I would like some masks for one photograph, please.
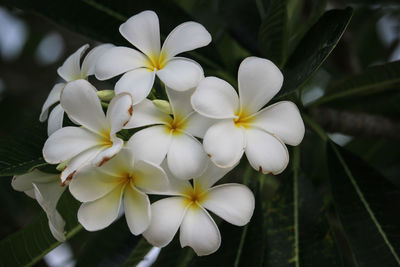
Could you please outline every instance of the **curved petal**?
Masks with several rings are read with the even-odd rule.
[[[144,238],[151,244],[158,247],[163,247],[170,243],[179,228],[185,213],[186,207],[184,204],[184,199],[181,197],[170,197],[157,201],[151,205],[151,221],[149,226],[143,234]]]
[[[221,168],[210,162],[208,166],[204,172],[198,177],[194,179],[194,185],[206,189],[210,188],[213,185],[219,180],[223,177],[234,168],[238,165],[235,165],[231,167],[225,168]]]
[[[173,57],[178,54],[196,49],[207,45],[211,42],[212,38],[209,32],[205,29],[203,25],[199,24],[200,23],[189,21],[191,22],[186,22],[179,25],[169,34],[163,44],[161,52],[163,54],[166,56],[167,60]]]
[[[43,150],[43,155],[46,162],[53,164],[57,164],[70,159],[75,156],[84,151],[88,149],[99,145],[100,137],[86,129],[78,127],[64,127],[51,135],[47,140],[44,145]]]
[[[64,89],[61,96],[61,105],[70,118],[81,125],[90,130],[97,133],[101,133],[105,130],[109,128],[108,124],[101,106],[101,103],[96,93],[96,88],[91,85],[88,81],[80,79],[80,80],[73,81],[67,84]]]
[[[138,51],[134,49],[125,47],[114,47],[107,50],[97,61],[95,67],[95,75],[98,80],[106,80],[131,70],[143,67],[147,65],[147,59],[145,55]]]
[[[138,104],[146,98],[150,92],[154,83],[155,76],[155,72],[150,70],[146,68],[139,68],[130,71],[124,74],[115,85],[115,90],[116,94],[124,93],[128,93],[132,96],[133,104],[134,105]]]
[[[175,118],[183,119],[187,117],[188,115],[194,111],[191,105],[190,100],[192,93],[193,95],[194,89],[190,89],[186,91],[182,91],[184,92],[174,90],[166,86],[166,90],[168,97],[169,102],[172,110],[172,112]]]
[[[145,99],[143,101],[133,107],[132,112],[132,117],[128,123],[123,127],[126,129],[141,127],[156,124],[163,124],[171,122],[171,117],[167,114],[160,111],[156,108],[151,100]]]
[[[192,135],[193,136],[200,138],[204,138],[204,136],[207,131],[211,126],[217,122],[217,120],[213,119],[203,116],[196,112],[194,112],[188,117],[187,117],[184,131]]]
[[[152,11],[147,10],[133,16],[120,26],[119,30],[122,36],[126,39],[145,54],[150,57],[153,55],[159,55],[160,51],[160,38],[159,21],[156,13]]]
[[[200,80],[204,77],[204,73],[202,67],[196,62],[192,60],[186,58],[180,57],[175,57],[167,62],[165,66],[160,70],[157,71],[157,75],[160,79],[166,86],[178,91],[185,91],[194,88],[198,85]]]
[[[134,165],[133,175],[134,177],[134,184],[143,191],[147,193],[162,192],[168,189],[168,179],[163,169],[153,163],[144,161],[136,161]]]
[[[81,77],[86,77],[94,74],[95,72],[95,66],[98,59],[108,50],[113,47],[116,47],[112,44],[103,44],[94,48],[90,51],[88,53],[84,59],[82,63],[81,72]]]
[[[49,136],[53,133],[62,128],[63,121],[64,115],[64,111],[61,106],[60,104],[56,106],[55,106],[51,112],[48,120],[48,129],[47,127],[48,136]]]
[[[217,119],[232,118],[236,118],[236,113],[239,108],[239,99],[237,94],[233,87],[230,84],[223,80],[215,77],[207,77],[201,80],[196,90],[192,96],[191,101],[193,108],[199,113],[204,116]]]
[[[186,134],[180,133],[182,134],[173,135],[172,141],[167,155],[167,160],[169,169],[176,178],[181,179],[188,180],[199,176],[203,172],[206,167],[207,161],[207,156],[204,150],[202,144],[198,140],[191,136]]]
[[[59,174],[45,173],[40,171],[36,169],[32,171],[21,175],[17,175],[13,177],[11,184],[14,190],[22,192],[33,189],[33,183],[47,183],[58,182],[59,186],[60,185],[60,181],[58,175]]]
[[[66,241],[65,230],[64,231],[66,223],[57,210],[56,209],[53,213],[49,214],[47,214],[48,220],[48,224],[51,232],[54,238],[60,242],[64,242]]]
[[[269,106],[256,113],[252,122],[252,125],[256,126],[264,130],[277,136],[285,143],[293,146],[297,145],[301,142],[303,138],[305,133],[305,129],[304,124],[299,111],[297,107],[294,103],[287,101],[282,101]]]
[[[270,173],[274,174],[278,174],[282,172],[286,167],[288,163],[289,158],[287,149],[284,143],[277,138],[261,129],[253,128],[251,129],[247,129],[245,133],[247,141],[245,152],[250,164],[254,169],[266,174]]]
[[[78,220],[86,230],[90,231],[94,231],[106,228],[108,226],[117,218],[121,205],[122,195],[125,189],[125,185],[120,185],[103,197],[99,199],[92,202],[86,202],[81,205],[78,211]]]
[[[146,230],[150,223],[151,213],[150,206],[150,202],[148,196],[130,185],[127,185],[125,189],[124,200],[124,207],[125,215],[128,226],[133,235],[138,235],[142,233]]]
[[[152,162],[159,165],[165,157],[169,149],[171,141],[171,134],[169,134],[166,127],[162,125],[154,126],[139,131],[134,134],[127,143],[127,147],[131,149],[135,155],[135,161],[143,160]]]
[[[190,192],[193,188],[192,184],[187,180],[177,179],[179,178],[174,177],[174,176],[169,169],[167,162],[167,160],[164,160],[160,166],[165,172],[168,178],[169,183],[168,184],[168,189],[163,192],[158,192],[158,194],[163,195],[167,195],[172,196],[170,195],[182,196],[186,196],[185,192]]]
[[[125,147],[123,147],[115,156],[99,168],[102,172],[107,174],[110,176],[116,176],[121,177],[121,175],[126,175],[126,173],[130,173],[133,172],[134,168],[134,155],[133,151]]]
[[[49,94],[44,104],[43,104],[41,113],[39,119],[42,123],[43,122],[47,119],[48,115],[49,109],[55,103],[60,101],[61,92],[64,87],[67,84],[63,83],[58,83],[54,85]]]
[[[114,157],[122,148],[124,144],[123,140],[115,136],[112,136],[111,139],[112,143],[112,147],[107,147],[103,146],[103,150],[93,159],[93,164],[99,167]]]
[[[89,44],[85,44],[76,51],[65,60],[62,66],[57,69],[57,73],[67,82],[82,78],[81,75],[80,60],[84,52],[89,48]]]
[[[216,251],[220,247],[221,239],[220,233],[218,228],[214,221],[208,213],[201,207],[192,205],[187,211],[183,219],[180,230],[180,242],[182,247],[188,246],[192,247],[198,256],[208,255]]]
[[[246,143],[244,133],[242,128],[236,127],[232,120],[224,120],[217,123],[210,127],[206,133],[203,140],[203,145],[206,152],[210,158],[217,166],[225,168],[226,167],[230,167],[236,164],[241,158],[243,154]]]
[[[255,201],[254,196],[251,190],[245,186],[240,184],[224,184],[212,188],[208,191],[206,199],[202,202],[202,206],[209,210],[231,224],[238,226],[242,226],[248,223],[252,216],[254,209],[255,205]]]
[[[120,131],[124,126],[128,123],[132,116],[132,97],[126,93],[122,93],[115,96],[111,101],[108,107],[106,117],[109,122],[111,126],[111,130],[110,134],[113,135]]]
[[[283,75],[277,66],[269,60],[255,57],[248,57],[239,65],[238,78],[240,101],[241,111],[246,115],[250,115],[256,112],[272,99],[281,88],[283,81]]]

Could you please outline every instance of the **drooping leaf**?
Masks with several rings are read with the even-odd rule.
[[[284,83],[280,94],[286,94],[298,88],[304,84],[323,63],[335,47],[345,31],[350,20],[353,12],[352,8],[348,8],[341,10],[331,10],[326,12],[311,28],[305,35],[289,58],[284,69]]]
[[[328,150],[328,163],[330,174],[330,180],[334,203],[337,213],[350,244],[356,264],[361,267],[378,266],[399,266],[400,262],[399,256],[400,246],[400,217],[398,211],[398,203],[400,203],[400,191],[392,184],[361,160],[348,152],[331,143]]]
[[[23,228],[15,233],[0,241],[0,260],[1,266],[32,266],[54,248],[61,244],[61,243],[54,239],[49,229],[47,217],[43,211],[41,214]],[[65,230],[67,231],[66,238],[69,239],[81,230],[81,227],[77,220],[76,216],[79,204],[68,192],[65,192],[58,204],[57,209],[66,222],[66,226]]]
[[[147,254],[153,247],[153,246],[149,244],[146,240],[142,238],[139,241],[129,256],[124,263],[124,265],[122,266],[126,267],[137,266],[138,263],[142,261]]]

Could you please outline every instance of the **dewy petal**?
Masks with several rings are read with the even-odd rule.
[[[252,128],[245,131],[247,143],[246,147],[245,152],[250,164],[254,169],[259,171],[263,173],[269,173],[278,174],[282,172],[286,167],[288,163],[289,158],[287,149],[284,143],[277,138],[263,130],[255,128]]]
[[[143,101],[133,107],[133,113],[132,117],[129,122],[125,125],[124,129],[128,129],[140,127],[156,124],[163,124],[167,123],[171,121],[171,117],[169,115],[162,112],[157,109],[151,100],[145,99]]]
[[[95,75],[97,79],[102,80],[106,80],[131,70],[143,67],[145,67],[147,63],[147,59],[145,55],[138,51],[134,49],[125,47],[114,47],[107,50],[97,61],[95,67]]]
[[[194,89],[190,89],[182,92],[174,90],[166,86],[166,90],[168,97],[169,102],[171,106],[172,111],[174,115],[174,117],[179,117],[177,118],[182,119],[186,117],[191,113],[194,111],[191,105],[190,100],[192,93],[193,95]]]
[[[49,136],[53,133],[62,128],[63,121],[64,115],[64,111],[61,106],[60,104],[58,105],[56,105],[50,113],[50,115],[48,121],[48,129],[47,127],[48,136]]]
[[[60,101],[60,97],[62,89],[63,89],[66,84],[64,83],[57,83],[59,84],[55,84],[53,88],[51,90],[44,104],[43,105],[39,120],[42,122],[43,122],[47,119],[48,115],[49,108],[54,104]]]
[[[182,222],[180,230],[180,242],[182,247],[188,246],[192,247],[198,256],[208,255],[216,251],[220,247],[221,239],[220,233],[218,228],[214,221],[208,213],[201,207],[190,207],[187,211]]]
[[[70,159],[75,156],[84,151],[88,149],[99,145],[98,141],[100,140],[100,137],[86,129],[78,127],[64,127],[53,134],[48,138],[44,145],[43,152],[44,159],[49,163],[53,164],[57,164]]]
[[[129,121],[132,115],[132,97],[126,93],[122,93],[115,96],[111,101],[108,107],[106,117],[109,122],[111,126],[111,130],[110,134],[113,135],[120,131]]]
[[[281,88],[283,81],[283,75],[277,66],[269,60],[255,57],[248,57],[240,63],[238,74],[238,81],[240,101],[241,108],[245,115],[249,115],[256,112],[272,99]]]
[[[143,234],[144,238],[151,244],[158,247],[163,247],[170,243],[179,228],[185,213],[186,207],[184,204],[184,199],[181,197],[170,197],[157,201],[151,205],[151,221],[149,226]]]
[[[217,166],[225,168],[226,167],[230,167],[236,164],[241,158],[243,154],[246,143],[244,132],[243,128],[236,127],[232,120],[227,119],[217,123],[210,127],[206,133],[203,140],[203,145],[206,152],[210,158]]]
[[[88,53],[84,59],[82,63],[81,72],[81,77],[86,77],[94,74],[95,72],[95,66],[98,59],[108,50],[113,47],[115,46],[111,44],[103,44],[94,48],[90,51]]]
[[[221,79],[214,77],[207,77],[201,80],[196,90],[192,96],[191,101],[193,108],[199,113],[204,116],[217,119],[234,118],[239,107],[239,101],[237,93],[231,85],[225,81]]]
[[[145,11],[133,16],[120,26],[119,30],[122,36],[126,39],[145,54],[150,57],[154,55],[158,56],[160,52],[160,38],[159,21],[157,16],[155,12],[151,11]]]
[[[198,177],[194,179],[194,184],[199,186],[202,188],[207,189],[211,187],[213,185],[219,180],[223,177],[234,168],[238,165],[235,165],[231,167],[225,168],[221,168],[217,166],[211,162],[209,162],[207,169]]]
[[[150,223],[151,214],[150,211],[150,202],[148,196],[130,185],[127,185],[125,190],[124,199],[124,207],[125,215],[128,226],[133,235],[138,235],[142,233],[146,230]]]
[[[104,146],[102,151],[93,159],[93,164],[97,166],[101,166],[114,157],[122,148],[124,144],[124,141],[121,139],[115,136],[111,136],[112,146],[104,149]]]
[[[206,132],[213,124],[217,122],[217,120],[205,117],[196,112],[192,112],[192,113],[186,120],[185,131],[193,136],[200,138],[203,138]]]
[[[201,144],[198,140],[191,136],[186,134],[172,135],[172,140],[167,156],[168,167],[171,172],[176,178],[181,179],[188,180],[192,178],[197,177],[204,171],[207,165],[207,156]]]
[[[293,146],[297,145],[301,142],[303,138],[305,133],[305,129],[304,124],[299,111],[297,107],[294,103],[287,101],[282,101],[269,106],[256,113],[252,122],[252,125],[256,126],[263,129],[268,132],[273,134],[277,136],[285,143]]]
[[[33,189],[33,183],[45,183],[58,182],[60,185],[58,174],[46,173],[40,171],[36,169],[32,171],[21,175],[17,175],[13,177],[12,182],[11,184],[14,190],[22,192]]]
[[[157,71],[157,75],[160,79],[167,86],[175,90],[180,91],[185,91],[194,88],[198,85],[200,80],[204,77],[204,73],[202,67],[196,62],[190,59],[185,58],[181,57],[175,57],[167,62],[165,66],[161,70]]]
[[[255,201],[254,196],[251,190],[245,186],[240,184],[224,184],[212,188],[208,191],[206,199],[202,202],[202,206],[209,210],[231,224],[238,226],[242,226],[248,223],[252,216],[254,209],[255,205]]]
[[[102,133],[104,130],[109,128],[108,124],[101,106],[101,102],[97,96],[96,89],[88,81],[80,79],[80,80],[73,81],[67,84],[64,89],[61,96],[61,104],[63,108],[68,115],[72,119],[76,122],[88,129],[94,132],[98,133]]]
[[[85,77],[81,77],[80,59],[83,54],[87,49],[90,45],[86,44],[81,47],[75,52],[66,59],[62,66],[57,69],[57,73],[67,82],[69,82],[78,79],[83,78]]]
[[[118,216],[121,205],[122,195],[124,191],[126,185],[120,185],[103,197],[99,199],[92,202],[86,202],[81,205],[78,211],[78,220],[86,230],[90,231],[94,231],[99,230],[105,228],[111,224]]]
[[[133,175],[134,177],[134,184],[143,191],[147,193],[160,192],[167,190],[168,186],[168,179],[163,169],[153,163],[144,161],[136,161],[134,165]]]
[[[167,59],[169,59],[180,53],[193,50],[207,45],[210,43],[212,38],[210,34],[204,27],[204,26],[196,22],[186,22],[179,25],[169,34],[164,42],[161,53],[166,55]]]
[[[139,131],[134,134],[130,139],[127,144],[128,148],[133,150],[135,154],[135,161],[143,160],[152,162],[156,164],[160,164],[165,157],[169,149],[171,141],[171,134],[168,133],[168,129],[163,125],[159,125],[157,126],[153,126]]]
[[[139,68],[130,71],[124,74],[119,81],[115,84],[115,93],[118,94],[125,92],[125,93],[129,93],[132,97],[134,106],[144,100],[148,95],[153,87],[155,76],[155,72],[150,70],[146,68]]]

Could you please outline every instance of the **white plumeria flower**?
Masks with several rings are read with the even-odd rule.
[[[103,229],[111,224],[118,216],[122,201],[125,213],[126,220],[131,232],[135,235],[141,234],[149,225],[151,216],[150,209],[150,202],[146,193],[165,191],[168,187],[168,180],[164,171],[158,166],[152,163],[141,161],[134,161],[133,152],[127,149],[122,149],[118,155],[99,168],[91,166],[87,166],[80,170],[71,182],[69,187],[71,192],[74,197],[83,203],[78,212],[78,220],[87,230],[92,231]]]
[[[80,64],[80,60],[84,52],[88,49],[89,45],[87,44],[80,48],[66,59],[62,66],[58,68],[57,72],[61,78],[66,82],[64,83],[58,83],[54,85],[47,98],[42,108],[39,120],[43,123],[48,117],[48,135],[50,135],[54,132],[62,127],[64,111],[60,105],[56,105],[49,114],[49,110],[51,106],[60,101],[61,92],[67,83],[79,79],[84,79],[94,74],[95,63],[104,52],[114,46],[111,44],[103,44],[92,49],[83,60],[82,64]]]
[[[60,185],[59,176],[56,174],[45,173],[38,170],[34,170],[30,172],[22,175],[15,175],[12,180],[12,187],[18,191],[25,192],[29,196],[36,199],[45,212],[48,218],[49,227],[55,239],[63,243],[66,239],[64,231],[65,222],[59,213],[56,209],[57,204],[66,187]]]
[[[269,60],[255,57],[249,57],[244,60],[239,67],[238,78],[239,96],[230,84],[216,77],[207,77],[201,81],[191,100],[193,108],[202,115],[220,120],[208,129],[203,140],[204,149],[215,164],[221,167],[228,167],[237,163],[241,158],[244,152],[253,168],[263,173],[269,173],[278,174],[286,168],[289,158],[285,143],[294,146],[299,144],[303,139],[305,130],[304,125],[298,109],[294,103],[287,101],[282,101],[261,109],[281,88],[283,81],[283,76],[279,69]]]
[[[98,166],[100,166],[119,152],[123,145],[124,141],[116,136],[116,135],[130,119],[132,114],[132,100],[130,94],[119,94],[112,99],[109,105],[106,116],[103,112],[99,98],[97,97],[96,90],[90,83],[85,80],[77,80],[67,84],[63,90],[61,97],[61,106],[72,120],[84,127],[65,127],[58,130],[49,137],[44,145],[43,152],[44,159],[49,163],[57,164],[68,160],[67,166],[61,174],[60,178],[63,183],[68,179],[72,178],[76,170],[86,164],[91,162]]]
[[[144,11],[132,17],[120,26],[119,30],[122,36],[142,52],[126,47],[115,47],[107,51],[97,62],[95,72],[96,77],[100,80],[104,80],[125,73],[116,84],[115,89],[116,93],[127,92],[131,94],[135,105],[147,97],[152,88],[156,74],[165,85],[179,91],[184,91],[195,87],[203,76],[203,69],[199,64],[192,60],[182,57],[176,57],[177,54],[205,46],[211,42],[211,36],[207,30],[200,24],[195,22],[186,22],[179,25],[169,34],[161,49],[160,46],[160,38],[159,23],[157,15],[152,11]]]
[[[172,110],[172,117],[168,114],[162,112],[149,100],[145,99],[140,104],[133,106],[133,111],[134,115],[125,128],[133,128],[154,125],[137,132],[131,137],[127,144],[136,154],[136,158],[147,160],[160,165],[166,156],[169,168],[174,175],[180,179],[189,179],[198,176],[203,172],[207,162],[207,158],[202,145],[194,136],[202,138],[207,128],[211,125],[213,121],[196,113],[191,106],[190,99],[193,89],[184,92],[180,92],[172,90],[167,87],[166,89]]]
[[[210,162],[207,169],[201,176],[194,179],[193,186],[190,182],[177,179],[168,172],[168,168],[164,168],[169,178],[170,183],[170,187],[167,194],[176,196],[165,198],[156,202],[151,205],[151,222],[149,227],[143,234],[147,241],[153,245],[159,247],[163,247],[169,244],[180,227],[180,242],[182,247],[189,246],[193,248],[197,255],[201,256],[210,254],[216,251],[219,247],[221,242],[221,238],[219,230],[216,224],[206,209],[217,215],[226,221],[237,226],[243,226],[249,222],[254,211],[255,201],[252,191],[243,185],[234,183],[218,185],[213,187],[214,184],[233,168],[219,168]]]

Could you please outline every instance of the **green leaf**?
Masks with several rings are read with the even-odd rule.
[[[266,16],[263,20],[261,24],[258,37],[259,42],[259,48],[263,56],[274,62],[277,66],[282,67],[285,61],[287,52],[287,28],[286,30],[287,19],[286,0],[271,0]]]
[[[328,163],[330,174],[331,189],[336,210],[351,247],[356,266],[368,267],[383,266],[388,267],[395,266],[399,266],[400,262],[399,256],[400,246],[400,217],[398,211],[398,203],[400,203],[400,191],[392,184],[361,160],[348,152],[331,143],[328,150]]]
[[[152,265],[152,267],[183,267],[188,265],[188,264],[195,255],[194,251],[188,247],[183,248],[181,247],[178,235],[175,235],[174,239],[165,247],[161,249],[161,251],[157,259]]]
[[[61,243],[54,239],[49,229],[47,217],[43,211],[40,215],[22,229],[0,241],[0,250],[1,266],[32,266],[54,248],[61,244]],[[66,222],[66,229],[67,233],[66,238],[69,239],[81,230],[81,227],[77,220],[76,216],[79,204],[67,191],[63,195],[57,207],[58,210]]]
[[[289,58],[284,69],[284,83],[280,94],[286,94],[300,87],[313,75],[315,71],[319,69],[323,63],[335,47],[346,29],[352,16],[353,10],[352,8],[347,8],[343,10],[331,10],[326,12],[311,28],[303,38],[292,54]]]
[[[128,258],[125,262],[123,266],[126,267],[136,266],[138,263],[142,261],[147,254],[153,247],[152,245],[147,242],[144,238],[142,238],[135,247],[131,253]]]
[[[363,73],[351,76],[335,84],[327,89],[325,95],[314,104],[315,105],[326,103],[335,100],[360,95],[371,94],[399,87],[400,83],[400,61],[396,61],[385,64],[368,68]]]

